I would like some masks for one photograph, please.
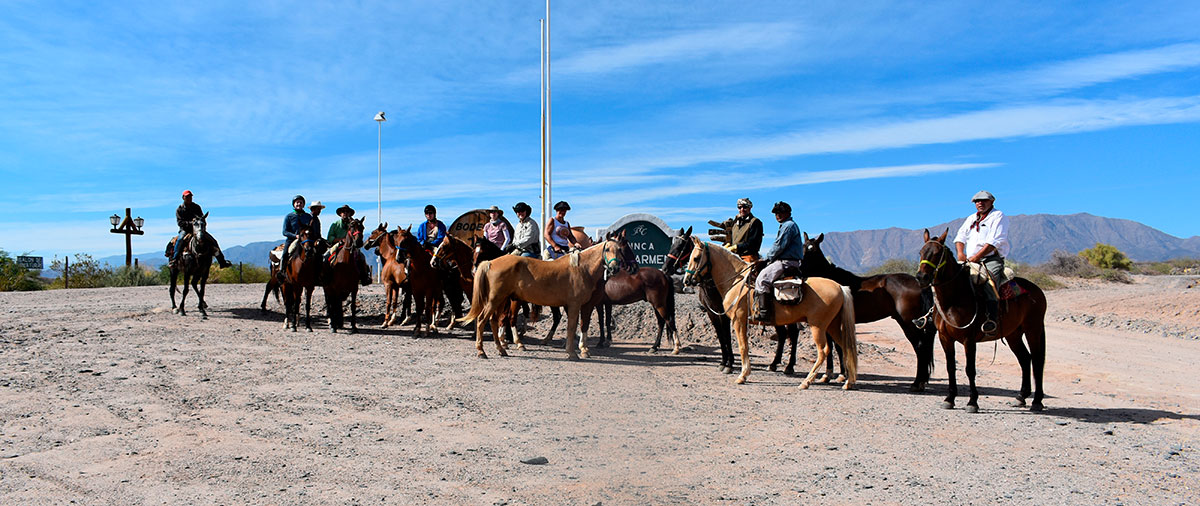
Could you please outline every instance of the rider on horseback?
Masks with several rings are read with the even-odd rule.
[[[177,265],[181,252],[184,248],[184,238],[193,232],[192,227],[192,219],[199,217],[203,217],[204,213],[199,205],[192,202],[193,194],[190,190],[183,190],[182,195],[183,201],[175,211],[179,232],[175,242],[168,245],[168,251],[173,243],[173,253],[170,260],[170,265]],[[226,260],[216,240],[206,232],[205,241],[211,241],[215,252],[214,256],[218,261],[220,267],[225,269],[233,265]]]
[[[289,254],[291,247],[302,227],[311,227],[313,217],[304,211],[305,198],[301,195],[296,195],[292,200],[293,211],[287,214],[284,219],[282,232],[285,239],[285,243],[280,264],[279,272],[281,277],[286,277]]]
[[[512,244],[512,249],[511,254],[533,258],[537,258],[537,253],[540,248],[538,234],[538,226],[535,220],[531,219],[531,208],[526,202],[518,202],[513,208],[518,218],[515,228]]]
[[[738,213],[730,223],[730,228],[729,242],[725,247],[749,262],[758,260],[762,240],[764,235],[762,222],[752,214],[751,210],[753,205],[749,198],[740,198],[737,202]]]
[[[424,211],[427,221],[420,226],[415,233],[415,237],[422,247],[430,252],[440,244],[446,236],[447,232],[447,227],[441,220],[437,219],[435,206],[431,205],[426,205]]]
[[[490,220],[483,228],[484,237],[498,247],[503,251],[508,252],[512,243],[512,236],[509,230],[509,225],[500,219],[503,214],[503,210],[494,205],[487,210]]]
[[[781,201],[774,204],[772,211],[780,226],[774,243],[763,258],[769,264],[759,273],[755,283],[755,301],[758,311],[754,319],[762,322],[772,322],[774,301],[773,284],[784,272],[785,268],[798,270],[803,253],[803,244],[799,227],[792,221],[790,204]]]
[[[327,242],[333,244],[342,239],[348,234],[352,220],[355,211],[348,205],[343,205],[336,210],[336,214],[341,218],[330,225],[327,237]],[[371,275],[364,256],[357,251],[352,254],[357,258],[357,265],[359,273],[361,286],[368,286],[371,282]]]
[[[568,203],[564,201],[560,201],[553,206],[556,214],[547,225],[544,232],[544,236],[548,243],[547,250],[550,259],[555,259],[564,255],[568,250],[570,245],[580,246],[578,241],[572,233],[570,224],[565,219],[566,212],[571,209]]]
[[[968,216],[958,231],[954,240],[957,253],[957,259],[961,262],[981,263],[989,272],[999,288],[1006,280],[1004,276],[1004,258],[1008,254],[1010,247],[1007,236],[1008,219],[1001,211],[994,209],[995,197],[990,192],[980,191],[971,198],[977,210],[974,214]],[[986,297],[985,304],[986,319],[980,328],[988,338],[994,336],[997,330],[998,302],[996,293],[986,286],[983,291]]]

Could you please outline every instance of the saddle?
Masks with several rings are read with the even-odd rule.
[[[176,243],[179,238],[177,236],[171,238],[168,242],[166,249],[165,256],[168,258],[172,258],[174,255],[174,250]],[[183,239],[185,243],[191,238],[192,234],[190,233],[186,233]]]
[[[1008,300],[1018,296],[1025,292],[1015,280],[1015,271],[1006,265],[1003,270],[1003,280],[994,280],[991,274],[981,263],[968,262],[965,264],[968,269],[970,281],[974,284],[997,295],[997,300]]]
[[[272,267],[278,268],[282,260],[282,257],[284,246],[283,244],[279,244],[269,252],[269,262]]]

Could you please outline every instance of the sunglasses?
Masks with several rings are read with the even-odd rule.
[[[735,206],[739,209],[748,209],[749,207],[750,206],[740,205]]]

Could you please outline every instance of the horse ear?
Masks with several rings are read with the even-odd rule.
[[[944,244],[947,236],[948,234],[948,228],[938,237],[938,241]]]
[[[815,240],[817,244],[820,244],[823,240],[823,233],[820,233]]]
[[[802,232],[803,241],[807,243],[808,241],[809,243],[809,237],[807,233],[806,232]]]
[[[382,223],[379,228],[386,231],[388,223],[386,222]]]
[[[690,236],[692,232],[692,228],[693,227],[689,226],[686,231],[686,232],[681,235],[687,236]]]
[[[929,229],[924,229],[923,238],[924,241],[927,242],[930,240],[930,234],[928,230]]]
[[[204,219],[206,220],[208,218],[209,214],[207,211],[203,216]]]

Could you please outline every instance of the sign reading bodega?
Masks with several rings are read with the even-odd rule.
[[[624,216],[602,233],[605,234],[624,231],[626,239],[634,253],[639,266],[657,268],[661,267],[664,263],[671,243],[670,236],[670,227],[660,219],[653,215],[642,213],[637,213]]]
[[[476,209],[465,213],[452,222],[447,228],[449,234],[469,244],[474,237],[483,237],[483,229],[490,219],[486,209]],[[508,226],[510,235],[512,234],[513,229],[506,217],[501,216],[501,220]]]

